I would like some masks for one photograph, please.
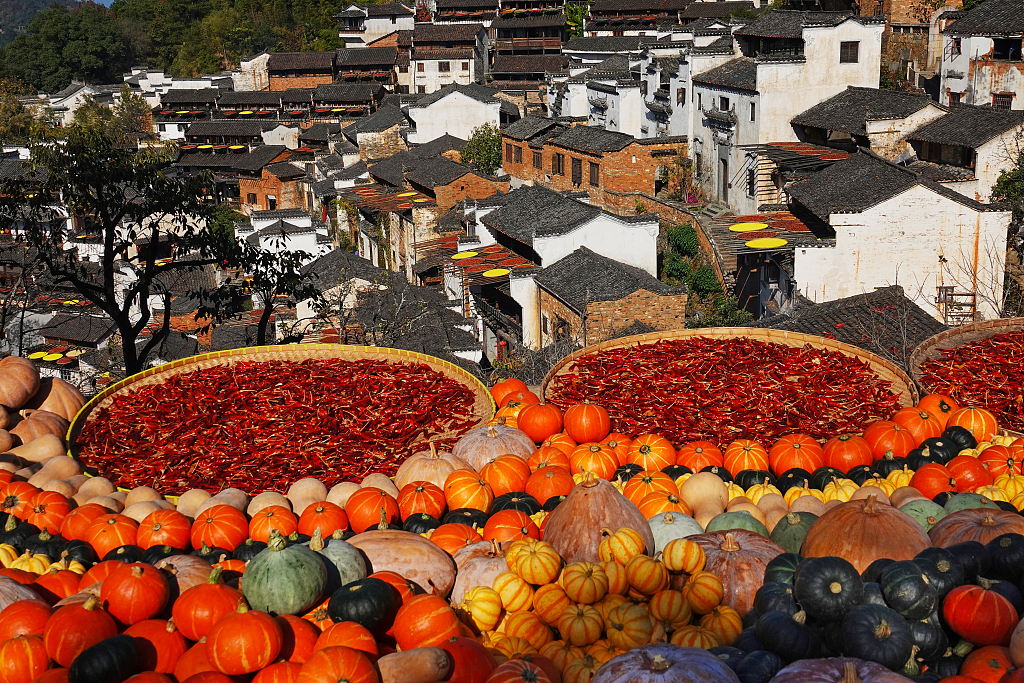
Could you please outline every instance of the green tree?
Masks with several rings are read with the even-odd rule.
[[[472,163],[483,173],[492,176],[502,163],[502,140],[500,130],[497,125],[488,123],[475,128],[472,133],[466,145],[461,152],[461,158],[464,163]]]
[[[163,151],[124,148],[106,132],[72,126],[62,145],[33,144],[30,171],[24,178],[6,180],[0,187],[0,227],[17,230],[18,238],[38,253],[37,261],[46,266],[55,284],[72,288],[79,297],[90,302],[112,319],[120,338],[125,369],[130,374],[142,371],[149,356],[169,335],[172,293],[165,283],[174,276],[221,263],[243,266],[239,243],[214,234],[206,220],[211,208],[203,203],[204,188],[209,185],[210,177],[177,178],[163,172],[171,157]],[[80,230],[83,225],[103,237],[98,267],[80,260],[76,250],[65,249],[68,236]],[[149,324],[157,325],[144,344],[136,346]],[[161,300],[162,315],[155,319],[154,299]],[[204,290],[190,293],[202,298]]]
[[[35,135],[41,132],[41,123],[34,113],[28,110],[23,104],[20,98],[28,92],[24,83],[16,79],[0,79],[0,142],[7,143],[16,143],[25,142]]]
[[[111,131],[115,137],[124,138],[150,134],[153,130],[151,108],[146,99],[139,94],[133,92],[129,86],[124,85],[120,93],[120,98],[113,108],[113,119]]]
[[[675,253],[688,257],[693,258],[700,254],[700,245],[695,228],[689,223],[684,223],[667,229],[666,234],[668,244]]]
[[[708,265],[702,265],[693,271],[693,276],[690,282],[691,290],[703,296],[711,294],[718,293],[722,291],[721,285],[712,267]]]
[[[584,35],[584,30],[586,21],[589,17],[590,7],[589,3],[575,3],[566,3],[565,8],[566,20],[569,37],[579,37]]]
[[[1004,201],[1010,204],[1012,208],[1014,222],[1018,222],[1024,219],[1024,151],[1019,151],[1013,167],[1002,171],[992,189],[992,197],[997,200]]]
[[[727,297],[722,294],[715,294],[702,299],[698,297],[695,305],[699,313],[688,319],[686,328],[732,327],[741,326],[753,320],[753,315],[743,309],[739,308],[736,298],[731,296]]]

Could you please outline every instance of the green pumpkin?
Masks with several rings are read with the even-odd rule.
[[[341,539],[342,532],[338,531],[324,543],[319,529],[317,529],[308,545],[310,549],[318,553],[323,558],[327,576],[327,583],[324,591],[324,595],[331,595],[342,586],[365,578],[368,574],[365,560],[358,549]]]
[[[784,516],[777,522],[770,535],[771,540],[778,544],[788,552],[799,553],[804,540],[811,526],[819,517],[809,512],[790,512]]]
[[[915,519],[922,527],[927,532],[940,520],[948,514],[943,507],[930,500],[916,500],[908,503],[899,508],[901,511],[906,513]]]
[[[135,639],[127,635],[116,635],[101,641],[95,645],[82,651],[73,661],[68,671],[68,683],[114,683],[122,681],[141,670],[140,654]]]
[[[268,612],[275,615],[294,615],[304,613],[317,604],[326,587],[327,573],[324,561],[318,553],[303,545],[288,545],[284,537],[274,529],[268,541],[268,546],[247,564],[241,580],[243,595],[252,609]]]
[[[677,512],[666,512],[654,516],[648,520],[655,542],[655,552],[661,552],[670,541],[705,532],[699,523],[690,516]]]
[[[944,506],[944,510],[947,515],[961,510],[982,508],[989,509],[1001,509],[995,502],[982,495],[975,493],[966,492],[956,494],[947,501]]]
[[[707,525],[706,532],[726,531],[736,529],[742,529],[757,533],[767,538],[769,537],[769,533],[766,527],[751,515],[743,510],[739,512],[724,512],[711,519]]]

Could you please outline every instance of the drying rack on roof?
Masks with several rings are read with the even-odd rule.
[[[824,146],[801,142],[771,142],[766,144],[746,145],[740,147],[748,152],[752,152],[770,159],[783,171],[814,171],[822,169],[849,157],[851,153],[841,150]]]

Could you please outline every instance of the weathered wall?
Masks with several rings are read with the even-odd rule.
[[[359,156],[362,161],[370,162],[386,158],[407,149],[406,145],[400,134],[397,124],[383,131],[359,133],[356,134]]]
[[[906,135],[931,121],[944,115],[945,111],[931,102],[925,107],[904,119],[867,120],[865,124],[871,151],[891,161],[899,161],[914,155],[914,151],[905,139]]]
[[[957,36],[946,32],[943,44],[942,78],[939,95],[943,104],[949,104],[949,92],[961,93],[961,103],[982,105],[992,104],[994,94],[1012,94],[1011,108],[1017,110],[1024,109],[1024,65],[1021,61],[997,60],[990,58],[994,46],[992,38],[984,36]],[[959,38],[961,42],[961,54],[954,55],[950,43]]]
[[[425,108],[410,108],[410,115],[416,123],[416,130],[408,132],[409,143],[420,144],[429,142],[447,133],[467,141],[471,137],[473,129],[486,123],[499,125],[500,121],[499,111],[500,102],[485,103],[459,93],[452,93]]]
[[[436,199],[439,207],[442,211],[450,209],[457,203],[467,198],[481,199],[492,196],[499,190],[504,193],[509,192],[509,184],[508,180],[498,181],[482,177],[473,173],[469,173],[455,180],[449,185],[435,187]]]
[[[324,84],[329,84],[333,82],[333,78],[332,74],[326,74],[312,75],[305,74],[301,75],[291,75],[287,76],[273,75],[269,75],[269,91],[283,91],[292,88],[314,88],[319,85]]]
[[[659,229],[657,217],[651,216],[643,222],[630,222],[608,214],[601,214],[579,227],[563,235],[537,236],[534,240],[534,249],[542,260],[540,266],[547,267],[581,247],[585,246],[602,255],[628,265],[637,267],[656,277],[657,273],[657,244]]]
[[[296,209],[303,208],[303,195],[300,182],[294,181],[283,181],[277,178],[264,169],[260,179],[244,178],[239,178],[239,188],[241,209],[246,215],[255,210],[270,210],[269,198],[271,196],[276,198],[276,209]],[[254,194],[256,201],[250,202],[249,194]]]

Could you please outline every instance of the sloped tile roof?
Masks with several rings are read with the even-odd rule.
[[[1019,0],[988,0],[976,6],[945,29],[945,33],[949,35],[1019,35],[1024,33],[1024,7]]]
[[[623,52],[636,51],[640,46],[642,37],[636,36],[614,36],[598,37],[586,36],[584,37],[572,37],[562,48],[567,52]]]
[[[596,253],[586,247],[580,248],[537,273],[535,279],[544,288],[582,314],[590,302],[603,301],[617,301],[641,289],[657,294],[668,295],[678,294],[686,291],[686,287],[671,287],[639,268],[624,264]]]
[[[499,6],[499,0],[437,0],[436,4],[437,10],[450,9],[473,9],[482,8],[496,11]]]
[[[722,65],[693,77],[692,81],[757,92],[757,63],[755,59],[747,57],[738,57]]]
[[[313,92],[312,100],[319,102],[362,103],[372,102],[384,88],[379,85],[363,83],[354,83],[350,84],[321,84]]]
[[[68,314],[62,313],[55,316],[37,332],[45,338],[54,339],[71,343],[81,343],[91,345],[97,344],[112,333],[115,326],[112,320],[106,316],[101,317],[83,313]]]
[[[412,59],[419,61],[444,60],[468,60],[473,58],[473,48],[424,48],[416,47],[413,51]]]
[[[268,72],[285,71],[303,71],[330,72],[333,68],[335,56],[335,52],[275,52],[270,55],[267,66]]]
[[[958,145],[975,148],[1008,131],[1024,124],[1024,111],[999,109],[990,107],[979,107],[967,105],[953,106],[948,113],[922,126],[906,136],[908,140],[921,140],[943,144]]]
[[[259,137],[264,131],[271,130],[283,124],[276,121],[219,120],[199,121],[190,124],[186,130],[186,136],[238,136]]]
[[[374,113],[343,128],[341,132],[354,142],[358,133],[382,132],[397,125],[401,126],[407,123],[406,117],[398,108],[389,105],[381,107]]]
[[[736,31],[736,35],[781,38],[801,38],[803,28],[810,26],[836,26],[854,15],[849,12],[817,12],[786,10],[773,10],[763,14],[758,18],[748,23]]]
[[[594,0],[591,4],[591,12],[615,12],[622,11],[656,13],[682,10],[691,4],[692,0]]]
[[[497,95],[498,89],[474,84],[467,85],[451,84],[412,103],[408,105],[410,110],[427,107],[453,93],[459,93],[466,96],[484,103],[490,103],[498,101]]]
[[[566,25],[566,16],[562,13],[543,13],[539,14],[522,16],[510,15],[502,16],[494,20],[491,25],[491,29],[541,28],[546,27],[560,27]]]
[[[379,4],[372,4],[366,6],[369,16],[373,17],[392,16],[414,16],[414,11],[409,7],[400,3],[383,3]]]
[[[717,2],[692,2],[684,9],[680,15],[682,19],[716,18],[720,18],[731,12],[744,10],[749,11],[754,11],[754,7],[753,2],[746,0],[725,0]]]
[[[469,166],[452,161],[446,157],[438,156],[424,159],[412,170],[405,175],[407,179],[420,185],[431,188],[448,185],[461,177],[474,172]]]
[[[232,91],[223,93],[218,100],[218,106],[233,105],[247,105],[251,104],[263,106],[279,107],[281,104],[281,92],[255,91]]]
[[[277,178],[282,180],[299,178],[305,176],[305,171],[288,162],[279,162],[267,166],[265,169]]]
[[[790,122],[796,124],[855,134],[866,135],[866,121],[884,119],[904,119],[926,107],[932,101],[927,94],[922,94],[849,86],[846,90],[796,115]]]
[[[340,49],[337,54],[336,63],[340,71],[345,71],[346,67],[363,66],[393,66],[396,62],[398,51],[397,47],[364,47],[360,48]]]
[[[526,245],[533,246],[535,236],[564,234],[602,213],[600,208],[564,196],[541,186],[523,186],[502,197],[503,206],[490,212],[481,219],[484,224]]]
[[[197,153],[183,154],[175,164],[176,166],[190,168],[229,168],[247,171],[258,171],[287,149],[284,145],[262,145],[249,152],[237,154],[215,154]]]
[[[414,44],[438,42],[446,43],[465,42],[472,43],[476,41],[477,37],[484,29],[483,24],[447,24],[415,23],[412,38]]]
[[[317,123],[300,131],[299,138],[299,142],[314,142],[327,143],[330,136],[341,131],[341,124],[333,123]]]
[[[568,65],[570,57],[563,55],[497,55],[489,72],[497,74],[506,73],[542,73],[563,71]]]
[[[214,88],[206,88],[204,89],[172,89],[160,95],[161,104],[180,103],[215,103],[219,97],[220,91]]]
[[[635,142],[635,138],[627,134],[588,126],[575,126],[569,128],[563,133],[552,139],[553,143],[559,146],[597,154],[609,151],[618,151]]]
[[[310,103],[312,94],[314,90],[310,88],[294,88],[292,89],[288,89],[280,93],[283,103]]]
[[[506,126],[502,130],[503,134],[518,140],[527,140],[537,135],[554,127],[562,125],[554,119],[531,115],[528,115]]]
[[[431,141],[416,147],[411,150],[412,154],[426,158],[438,155],[451,150],[460,151],[466,146],[467,141],[449,134],[445,134]]]

